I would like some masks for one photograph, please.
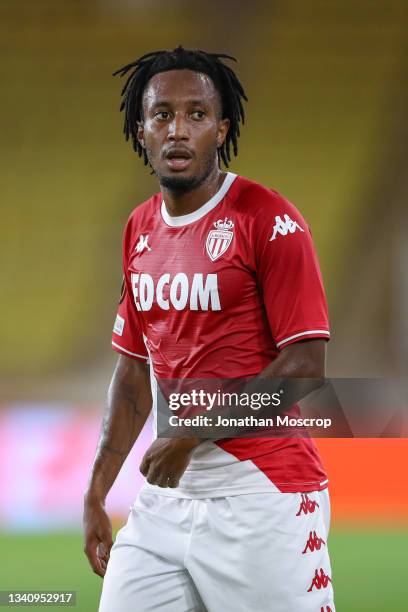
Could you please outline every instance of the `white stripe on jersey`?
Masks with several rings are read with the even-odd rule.
[[[305,335],[322,334],[327,335],[327,337],[330,337],[330,332],[326,330],[308,330],[310,331],[306,331],[295,334],[284,339],[277,343],[276,346],[279,347],[283,344],[289,341],[300,337]]]

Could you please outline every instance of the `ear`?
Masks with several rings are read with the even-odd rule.
[[[137,124],[138,127],[137,132],[137,138],[139,143],[143,149],[145,149],[144,134],[144,125],[143,121],[138,121]]]
[[[225,118],[226,119],[222,119],[218,122],[217,139],[217,148],[220,148],[224,142],[229,129],[230,123],[229,119]]]

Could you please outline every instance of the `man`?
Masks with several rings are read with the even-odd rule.
[[[104,508],[105,498],[150,412],[158,379],[273,377],[322,378],[325,370],[325,348],[329,335],[326,303],[319,268],[308,228],[296,208],[276,192],[220,168],[220,162],[229,165],[231,144],[236,155],[245,92],[233,71],[221,61],[229,56],[180,48],[148,54],[117,72],[129,76],[122,92],[126,139],[131,137],[135,150],[153,170],[162,190],[133,211],[124,232],[123,253],[124,284],[111,345],[120,354],[108,394],[108,408],[85,500],[85,551],[95,572],[104,578],[99,612],[162,611],[256,612],[334,611],[327,541],[329,522],[328,481],[312,439],[234,438],[211,441],[194,438],[155,438],[139,466],[147,480],[112,548],[111,524]],[[151,387],[147,365],[150,360]]]

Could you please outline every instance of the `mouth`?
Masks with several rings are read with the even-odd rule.
[[[173,148],[166,153],[165,156],[168,167],[172,170],[177,171],[182,171],[186,169],[190,164],[192,160],[192,154],[189,150],[182,148]]]

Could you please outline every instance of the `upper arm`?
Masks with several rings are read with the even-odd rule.
[[[112,397],[117,396],[124,397],[136,406],[139,411],[147,413],[150,412],[152,403],[150,377],[149,366],[141,361],[119,354],[118,358],[109,389],[108,395]]]
[[[112,334],[112,348],[123,356],[128,357],[146,364],[148,360],[148,353],[144,341],[141,321],[134,303],[131,281],[128,268],[128,260],[132,242],[132,225],[130,219],[124,231],[123,244],[123,280],[122,289],[115,322]]]
[[[296,208],[279,195],[265,207],[262,216],[258,215],[256,236],[257,276],[270,329],[276,347],[280,350],[292,344],[299,344],[302,340],[322,338],[328,340],[330,336],[328,319],[327,304],[319,264],[309,228]],[[309,352],[310,348],[294,349]],[[306,347],[308,343],[300,343]]]
[[[117,378],[122,381],[132,385],[144,384],[150,381],[150,377],[149,366],[144,362],[120,354],[118,357],[114,373]]]
[[[325,373],[326,351],[327,341],[322,339],[314,339],[297,342],[289,345],[283,348],[278,358],[281,358],[294,373],[292,375],[301,378],[325,378]]]

